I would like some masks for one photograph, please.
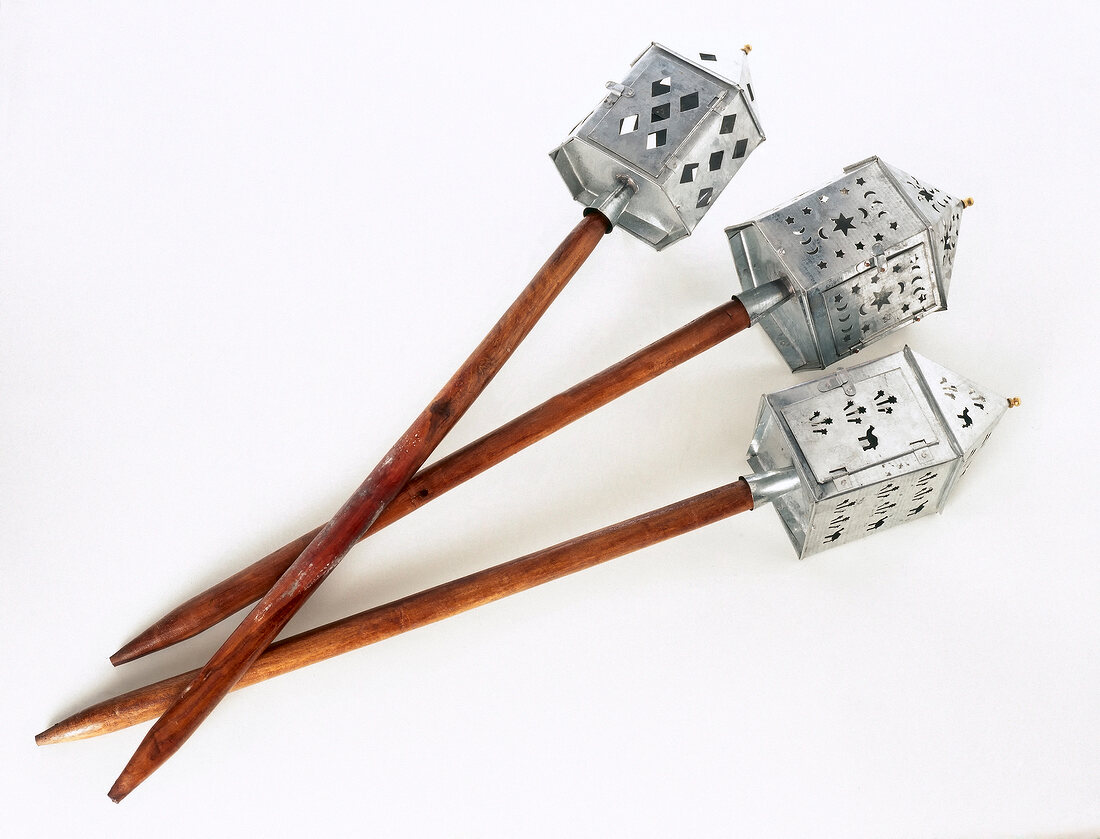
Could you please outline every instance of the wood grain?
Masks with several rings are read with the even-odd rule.
[[[415,475],[366,532],[361,539],[404,517],[412,511],[574,421],[747,328],[751,324],[745,308],[736,297],[627,358],[554,397]],[[130,641],[110,659],[117,666],[194,636],[258,599],[270,588],[320,532],[319,526],[180,605]]]
[[[490,332],[323,529],[316,536],[207,663],[176,702],[150,730],[108,794],[113,801],[120,801],[179,749],[338,564],[344,555],[416,472],[511,355],[608,230],[608,220],[598,213],[584,217],[539,271]]]
[[[429,624],[593,566],[753,508],[751,492],[744,479],[725,486],[381,606],[360,613],[273,644],[234,686],[234,690],[292,671]],[[155,718],[175,702],[200,671],[196,670],[166,679],[90,706],[51,727],[35,739],[40,745],[88,738],[115,731]]]

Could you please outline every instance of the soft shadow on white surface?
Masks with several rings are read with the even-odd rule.
[[[0,9],[0,525],[5,536],[4,778],[6,830],[17,836],[349,835],[476,836],[1093,836],[1100,832],[1100,579],[1091,527],[1097,398],[1090,365],[1096,292],[1084,264],[1097,122],[1090,98],[1096,16],[1088,7],[859,6],[616,3],[524,7],[471,2],[452,6],[325,4],[4,4]],[[442,455],[715,306],[737,290],[723,229],[837,177],[842,166],[874,154],[977,204],[965,214],[948,311],[883,341],[874,356],[905,344],[1024,404],[1004,420],[941,516],[797,563],[772,510],[746,514],[576,576],[231,696],[174,759],[118,808],[104,795],[145,728],[77,744],[34,748],[32,735],[83,704],[204,662],[229,627],[115,672],[106,656],[165,609],[328,517],[462,360],[579,217],[546,155],[652,39],[685,53],[752,46],[754,83],[767,138],[692,237],[659,254],[620,232],[608,237],[446,443]],[[789,374],[763,335],[749,331],[539,444],[360,545],[289,627],[298,631],[731,481],[740,473],[760,394],[809,378]]]

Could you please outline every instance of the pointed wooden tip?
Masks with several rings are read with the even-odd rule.
[[[114,803],[119,803],[137,787],[156,767],[149,768],[146,772],[140,770],[134,765],[138,762],[138,755],[135,755],[127,765],[107,794]]]
[[[161,648],[159,641],[150,628],[140,634],[122,647],[110,657],[111,664],[116,667],[122,664],[127,663],[149,654]]]
[[[165,744],[160,741],[157,726],[165,722],[163,717],[147,734],[127,763],[108,793],[112,801],[120,802],[159,768],[179,748],[186,736],[173,744]]]
[[[92,708],[84,710],[56,723],[36,736],[35,741],[38,746],[67,742],[71,742],[92,737],[104,732],[103,723],[90,716],[89,712],[97,706]]]
[[[63,723],[58,723],[35,736],[36,745],[47,745],[61,742],[65,742],[68,738]]]

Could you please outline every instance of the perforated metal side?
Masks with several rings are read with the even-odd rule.
[[[797,291],[798,303],[792,301],[759,321],[793,370],[825,367],[860,350],[873,341],[932,312],[946,308],[946,281],[952,270],[962,204],[873,157],[847,168],[843,177],[747,223],[726,228],[742,288],[760,283],[760,276],[775,272],[778,265]]]

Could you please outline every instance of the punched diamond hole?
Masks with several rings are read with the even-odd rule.
[[[639,116],[636,114],[622,118],[620,121],[619,132],[620,136],[631,133],[637,129],[638,125]]]

